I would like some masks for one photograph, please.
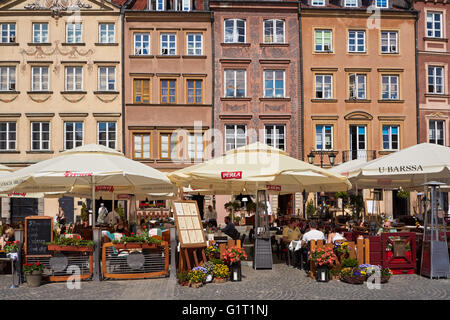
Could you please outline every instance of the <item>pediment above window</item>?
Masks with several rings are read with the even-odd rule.
[[[362,111],[356,111],[349,113],[346,115],[344,117],[345,120],[372,120],[373,118],[373,116],[366,112]]]

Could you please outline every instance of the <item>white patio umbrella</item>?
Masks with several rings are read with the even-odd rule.
[[[7,192],[13,190],[17,192],[57,192],[80,193],[90,188],[93,201],[93,208],[95,208],[95,198],[96,188],[107,189],[113,187],[116,193],[138,194],[154,192],[172,192],[176,190],[167,177],[161,172],[144,164],[127,158],[120,152],[101,145],[89,144],[63,152],[57,157],[40,162],[10,174],[0,177],[0,192]]]
[[[450,185],[450,148],[436,144],[422,143],[401,150],[378,159],[373,160],[369,162],[364,166],[358,169],[349,172],[349,178],[352,183],[357,183],[358,187],[367,188],[381,187],[388,188],[421,189],[423,184],[433,180],[445,183]]]
[[[358,169],[366,165],[368,162],[364,160],[360,159],[357,159],[345,162],[344,162],[329,169],[332,172],[345,176],[349,179],[349,173]]]

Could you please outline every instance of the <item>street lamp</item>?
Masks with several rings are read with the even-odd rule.
[[[316,151],[312,151],[307,155],[309,164],[313,164],[315,157],[315,156],[317,153],[320,157],[320,167],[323,168],[323,159],[324,155],[328,154],[330,164],[332,165],[330,166],[334,166],[335,161],[336,157],[336,153],[332,152],[322,151],[324,150],[320,150]]]

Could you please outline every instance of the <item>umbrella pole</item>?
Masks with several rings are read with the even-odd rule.
[[[93,223],[93,227],[97,226],[96,225],[95,212],[95,183],[94,176],[91,177],[91,181],[92,187],[91,185],[92,197],[92,209]]]

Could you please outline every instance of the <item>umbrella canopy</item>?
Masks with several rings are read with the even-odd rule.
[[[258,142],[229,151],[223,156],[167,174],[169,179],[179,186],[189,187],[195,189],[205,189],[214,190],[214,194],[253,193],[260,189],[264,189],[274,193],[289,193],[300,192],[304,190],[312,192],[329,191],[343,191],[352,187],[347,178],[338,175],[329,171],[288,156],[286,152]]]
[[[16,192],[10,191],[12,192],[4,193],[0,193],[0,197],[5,197],[12,198],[10,197],[17,198],[25,198],[23,197],[32,198],[40,198],[46,196],[46,194],[42,193],[32,193]],[[15,171],[11,168],[0,164],[0,176],[9,174]]]
[[[445,183],[450,185],[450,147],[427,143],[423,143],[412,146],[375,160],[368,163],[364,166],[349,173],[349,176],[352,183],[357,183],[358,187],[365,188],[381,187],[388,188],[422,189],[424,183],[433,180]]]
[[[63,152],[57,157],[43,161],[4,176],[0,176],[0,192],[14,191],[19,192],[57,192],[82,193],[88,191],[94,186],[100,190],[114,188],[114,192],[123,193],[173,192],[175,188],[163,173],[139,162],[127,158],[120,152],[101,145],[92,144],[79,147]]]
[[[366,165],[368,162],[361,159],[355,159],[357,160],[353,160],[345,162],[344,162],[336,166],[329,169],[331,172],[345,176],[350,179],[349,174],[351,172],[353,172],[358,169]]]

